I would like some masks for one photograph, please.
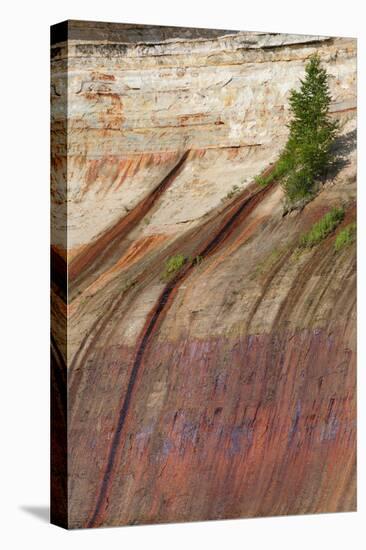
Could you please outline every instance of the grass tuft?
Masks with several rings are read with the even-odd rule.
[[[337,252],[345,247],[355,241],[356,237],[356,223],[352,222],[343,228],[337,235],[334,243],[334,247]]]
[[[164,280],[168,280],[174,276],[183,266],[185,264],[186,260],[185,256],[181,254],[179,254],[169,258],[165,263],[165,269],[163,275]]]
[[[265,176],[261,175],[255,177],[255,180],[258,185],[265,187],[274,181],[280,179],[288,173],[293,167],[293,163],[291,159],[282,154],[272,170],[271,170],[269,174]]]
[[[345,213],[343,208],[334,208],[326,214],[317,222],[313,226],[310,231],[302,236],[300,240],[300,247],[305,248],[310,248],[315,246],[319,243],[331,233],[339,224],[343,220]]]

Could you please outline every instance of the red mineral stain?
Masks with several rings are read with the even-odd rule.
[[[146,214],[161,195],[172,182],[179,173],[188,157],[189,151],[184,153],[177,163],[169,173],[155,189],[140,203],[124,217],[112,227],[102,234],[101,237],[92,243],[82,251],[80,255],[73,259],[69,267],[69,280],[72,282],[87,268],[97,261],[102,263],[105,259],[106,254],[111,254],[120,241],[125,238],[128,233]]]

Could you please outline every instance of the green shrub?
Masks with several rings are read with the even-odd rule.
[[[334,208],[326,214],[317,222],[313,226],[310,231],[302,236],[300,240],[300,247],[306,248],[310,248],[316,245],[320,242],[332,232],[339,224],[343,220],[345,212],[343,208]]]
[[[352,222],[343,228],[337,235],[334,244],[335,250],[338,251],[342,249],[349,244],[355,241],[356,235],[356,223]]]
[[[164,280],[168,280],[172,277],[182,268],[186,261],[185,255],[179,254],[169,258],[165,263],[165,270],[163,274]]]
[[[268,175],[264,176],[259,176],[255,177],[255,181],[260,185],[264,187],[274,181],[282,178],[285,174],[289,172],[289,171],[292,166],[292,159],[282,154],[279,159],[273,168]]]
[[[282,184],[284,190],[287,198],[290,205],[307,197],[310,197],[311,193],[311,186],[309,186],[309,182],[310,178],[309,173],[304,169],[295,169],[287,174],[285,178],[283,179]]]

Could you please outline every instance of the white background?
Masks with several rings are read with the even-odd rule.
[[[365,25],[364,2],[353,0],[250,0],[218,0],[147,1],[137,0],[88,0],[10,1],[1,8],[0,107],[1,163],[0,206],[1,347],[0,412],[1,425],[0,542],[2,548],[73,549],[115,548],[180,549],[252,548],[259,549],[364,549],[366,513],[365,465],[365,376],[362,371],[365,364],[365,291],[361,282],[366,282],[365,269],[365,161]],[[79,19],[297,33],[358,37],[359,85],[359,167],[358,171],[359,241],[359,503],[358,513],[214,522],[162,526],[117,528],[68,532],[46,523],[49,487],[49,252],[49,25],[66,19]]]

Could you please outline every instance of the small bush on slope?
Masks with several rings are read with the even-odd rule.
[[[334,245],[336,251],[339,251],[349,244],[355,241],[356,235],[356,223],[354,222],[349,224],[340,231],[336,237]]]
[[[343,220],[345,212],[343,208],[334,208],[326,214],[317,222],[313,226],[308,233],[304,234],[301,238],[300,243],[300,247],[306,248],[310,248],[316,245],[320,242],[332,232],[339,224]]]
[[[186,260],[185,256],[181,254],[180,254],[173,256],[168,259],[165,264],[165,270],[163,276],[164,279],[167,280],[171,278],[173,276],[181,269],[184,264]]]
[[[264,186],[268,185],[270,183],[275,180],[280,179],[287,173],[289,172],[292,167],[292,163],[290,159],[283,156],[281,156],[269,174],[265,176],[258,176],[254,179],[259,185]]]

